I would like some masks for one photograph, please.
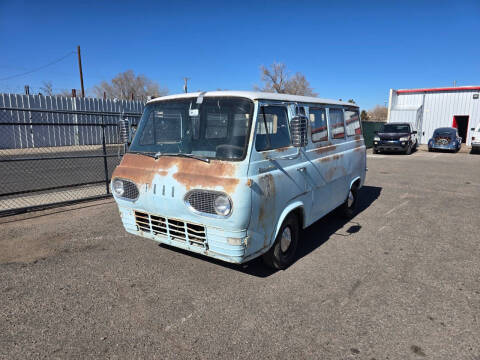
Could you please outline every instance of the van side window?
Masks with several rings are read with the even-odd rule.
[[[325,108],[315,108],[309,107],[309,117],[311,130],[311,134],[312,142],[328,141],[328,133],[326,112]]]
[[[289,135],[287,109],[282,106],[266,106],[259,108],[257,119],[257,133],[255,143],[255,147],[257,151],[264,151],[289,146],[291,145],[290,134]]]
[[[343,110],[341,109],[334,109],[330,108],[329,111],[329,125],[331,134],[333,139],[344,139],[345,135],[344,121],[343,114]]]
[[[361,128],[359,115],[358,110],[347,110],[346,108],[345,113],[345,123],[347,134],[347,136],[361,135]]]

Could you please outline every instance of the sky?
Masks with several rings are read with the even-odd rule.
[[[23,93],[24,85],[29,84],[32,92],[38,92],[44,81],[51,81],[55,90],[80,88],[76,47],[81,46],[84,81],[88,95],[93,86],[129,69],[138,74],[143,74],[167,88],[171,94],[183,92],[183,77],[189,77],[189,90],[249,90],[260,84],[260,66],[283,61],[291,73],[302,72],[320,97],[345,100],[352,98],[365,110],[388,101],[389,89],[453,86],[455,80],[457,85],[480,85],[480,1],[420,1],[246,1],[68,1],[17,1],[0,0],[0,80],[37,69],[66,56],[63,60],[29,74],[0,81],[0,92]]]

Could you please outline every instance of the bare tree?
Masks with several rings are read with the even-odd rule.
[[[361,119],[361,121],[368,121],[369,118],[368,115],[367,111],[363,110],[362,110],[360,115]]]
[[[127,71],[120,73],[109,82],[103,81],[92,89],[94,93],[97,97],[103,97],[105,93],[108,98],[115,98],[128,100],[132,98],[132,94],[134,99],[146,99],[147,96],[160,96],[168,94],[168,88],[160,88],[158,83],[141,74],[136,76],[132,69]]]
[[[255,90],[266,92],[273,92],[286,94],[310,96],[317,96],[318,94],[314,92],[304,75],[298,72],[291,77],[286,69],[286,65],[282,63],[278,63],[274,62],[269,68],[262,65],[260,68],[261,72],[261,80],[263,83],[262,87],[254,86]]]
[[[384,106],[378,105],[371,109],[369,110],[367,114],[370,121],[386,121],[387,119],[388,113],[388,109]]]
[[[40,89],[42,93],[43,94],[47,96],[53,96],[55,95],[53,91],[53,86],[51,81],[43,81],[41,86]]]

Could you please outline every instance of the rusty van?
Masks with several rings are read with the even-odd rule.
[[[267,265],[280,269],[288,267],[294,260],[301,229],[307,227],[339,206],[345,215],[350,216],[354,214],[359,189],[365,181],[366,169],[366,151],[362,134],[358,107],[351,103],[308,97],[268,93],[236,91],[216,91],[166,96],[154,99],[147,103],[130,147],[112,176],[111,189],[118,206],[123,224],[127,232],[190,251],[234,263],[243,263],[262,255]]]

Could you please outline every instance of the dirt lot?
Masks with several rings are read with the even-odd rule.
[[[44,358],[196,358],[200,359],[225,358],[416,359],[480,359],[480,248],[479,244],[480,198],[480,155],[432,153],[419,151],[411,155],[369,155],[367,184],[361,191],[360,213],[348,223],[331,215],[305,230],[298,260],[287,271],[271,272],[255,261],[244,267],[230,266],[159,245],[149,240],[128,235],[123,231],[115,205],[111,200],[0,219],[0,359]]]

